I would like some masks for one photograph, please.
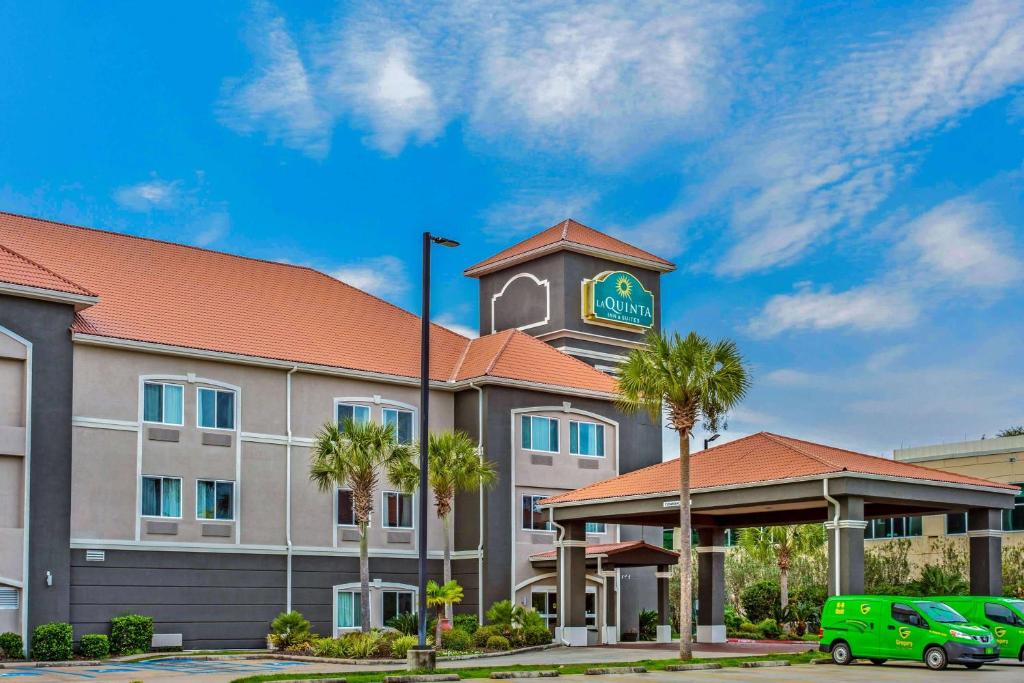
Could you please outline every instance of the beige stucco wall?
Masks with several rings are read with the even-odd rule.
[[[28,350],[23,344],[0,330],[0,587],[7,589],[13,587],[5,582],[24,582],[24,562],[25,526],[24,522],[25,466],[25,438],[27,423],[26,381]],[[0,609],[0,632],[12,631],[22,633],[20,588],[19,595],[19,609]]]

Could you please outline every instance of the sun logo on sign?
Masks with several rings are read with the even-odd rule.
[[[633,287],[628,277],[620,276],[615,283],[615,292],[622,298],[631,298]]]
[[[905,640],[909,638],[911,634],[911,630],[907,627],[901,627],[898,629],[899,637]]]

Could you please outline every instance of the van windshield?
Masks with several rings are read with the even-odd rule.
[[[1024,600],[1008,600],[1007,603],[1015,609],[1020,614],[1024,615]]]
[[[968,620],[952,608],[942,602],[922,601],[914,603],[926,614],[924,615],[941,623],[966,623]]]

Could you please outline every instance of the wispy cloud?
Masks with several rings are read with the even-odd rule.
[[[454,315],[446,313],[436,317],[431,321],[467,338],[477,338],[479,335],[478,329],[473,326],[467,325],[458,321]]]
[[[212,199],[208,196],[204,173],[198,170],[192,179],[163,180],[157,177],[117,188],[113,193],[114,200],[123,209],[133,212],[146,214],[140,218],[134,215],[129,223],[134,230],[144,229],[151,234],[186,242],[203,247],[214,246],[229,235],[231,224],[230,214],[225,202]]]
[[[917,319],[919,311],[916,303],[907,292],[889,291],[881,287],[871,286],[856,288],[841,292],[833,292],[826,288],[815,290],[809,286],[805,286],[795,293],[773,296],[749,325],[749,330],[757,336],[772,336],[783,331],[796,329],[825,330],[841,328],[851,328],[861,331],[891,330],[905,328],[913,324]]]
[[[168,181],[155,178],[149,180],[121,187],[114,192],[114,198],[117,203],[124,208],[135,211],[148,211],[154,209],[166,209],[173,208],[180,198],[179,191],[180,181]]]
[[[390,255],[384,255],[351,261],[328,271],[331,276],[361,290],[392,301],[402,296],[410,286],[405,266],[401,259]]]
[[[582,192],[569,189],[562,191],[543,189],[530,189],[516,192],[511,199],[488,209],[483,215],[485,232],[504,241],[513,236],[535,232],[548,227],[565,218],[572,218],[586,222],[584,215],[597,200],[598,196],[593,192]]]

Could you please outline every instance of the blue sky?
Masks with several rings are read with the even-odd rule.
[[[663,310],[667,327],[735,338],[751,361],[755,388],[731,420],[727,438],[765,429],[881,454],[902,446],[978,437],[1024,421],[1024,323],[1021,315],[1024,246],[1024,5],[1016,0],[953,3],[525,2],[503,5],[473,2],[385,4],[0,2],[0,209],[316,266],[415,311],[419,234],[425,227],[461,239],[464,247],[435,256],[436,316],[444,324],[473,327],[476,317],[475,282],[461,276],[462,268],[568,215],[676,260],[680,268],[664,280]]]

